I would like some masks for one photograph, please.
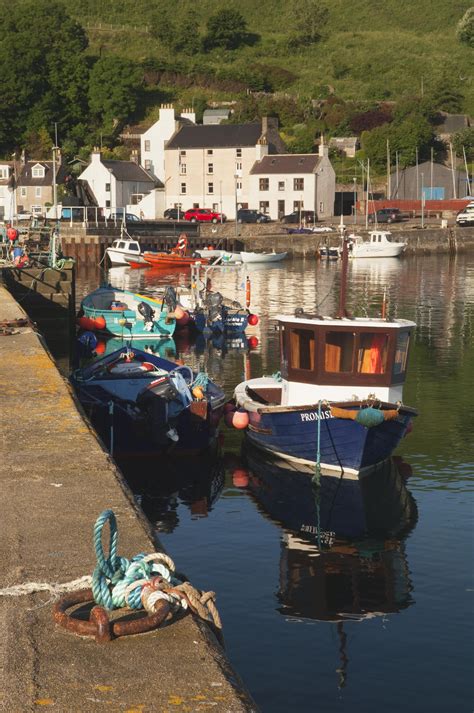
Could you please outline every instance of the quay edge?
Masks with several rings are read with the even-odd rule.
[[[221,713],[253,712],[259,710],[209,628],[188,615],[154,632],[123,638],[101,646],[92,639],[78,637],[55,625],[52,618],[53,597],[46,591],[6,596],[4,590],[23,584],[66,583],[92,573],[95,563],[91,530],[100,511],[111,507],[117,516],[119,531],[118,554],[128,556],[161,548],[122,476],[79,411],[70,387],[57,369],[40,336],[30,327],[19,327],[9,336],[0,336],[0,416],[2,420],[0,475],[2,590],[0,597],[0,708],[13,713],[35,710],[40,706],[70,713],[81,713],[109,706],[113,711],[137,711],[200,710],[208,706]],[[0,322],[9,322],[27,317],[6,289],[0,285]],[[203,566],[210,566],[203,554]]]

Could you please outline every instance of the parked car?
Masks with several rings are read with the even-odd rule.
[[[368,218],[368,222],[373,223],[386,223],[399,222],[403,220],[402,215],[400,209],[396,208],[382,208],[373,213],[369,214]]]
[[[470,226],[474,225],[474,201],[468,204],[464,209],[457,214],[456,219],[456,223],[461,226]]]
[[[119,212],[110,213],[109,220],[120,222],[122,221],[124,217],[123,213]],[[125,213],[125,222],[141,222],[140,218],[134,214],[130,213]]]
[[[302,222],[309,223],[313,223],[317,221],[317,216],[315,212],[310,210],[296,210],[291,213],[282,217],[280,222],[287,223],[298,223]]]
[[[184,213],[184,219],[193,222],[211,222],[216,223],[221,221],[224,222],[226,221],[226,216],[222,213],[222,219],[220,213],[213,211],[209,209],[201,208],[196,209],[192,209],[188,210]]]
[[[259,223],[270,222],[271,219],[268,215],[258,211],[255,209],[244,209],[242,208],[237,210],[237,221],[240,223]]]
[[[185,210],[176,208],[169,208],[164,211],[164,218],[168,219],[169,220],[179,220],[184,218]]]

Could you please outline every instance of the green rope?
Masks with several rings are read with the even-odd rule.
[[[204,391],[205,391],[208,385],[209,379],[209,377],[207,373],[201,371],[197,375],[195,379],[192,384],[191,388],[197,387],[198,386],[202,387]]]
[[[94,546],[97,560],[92,579],[92,591],[95,602],[109,610],[116,609],[128,606],[133,609],[143,609],[141,594],[144,581],[151,581],[154,577],[159,576],[173,585],[182,583],[174,575],[174,565],[170,559],[163,555],[157,554],[147,555],[143,553],[138,554],[130,560],[117,554],[118,532],[116,518],[113,510],[107,509],[101,513],[94,526]],[[109,553],[106,558],[102,544],[102,533],[104,526],[109,522]],[[157,561],[166,559],[166,563]]]

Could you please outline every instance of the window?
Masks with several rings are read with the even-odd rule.
[[[267,201],[260,201],[259,204],[259,208],[260,212],[267,214],[269,211],[269,202]]]
[[[409,332],[400,332],[397,337],[395,355],[393,369],[393,375],[397,375],[404,374],[406,370],[410,335]]]
[[[41,214],[42,210],[42,206],[40,205],[32,205],[31,207],[31,211],[33,215]]]
[[[213,149],[207,149],[207,154],[208,156],[213,155]]]
[[[242,162],[240,161],[241,162],[236,162],[236,171],[241,171],[242,169]]]
[[[218,212],[219,210],[219,204],[217,203],[213,203],[212,205],[212,209],[214,212]]]
[[[35,197],[37,198],[41,198],[42,194],[42,190],[41,186],[36,186],[35,189]]]
[[[0,179],[5,179],[9,177],[9,171],[8,167],[0,167]]]
[[[181,163],[180,166],[180,174],[182,175],[186,175],[186,165],[185,163]]]
[[[315,366],[315,336],[313,330],[299,329],[290,329],[290,368],[309,371],[313,371]]]
[[[105,207],[108,208],[110,208],[111,202],[109,199],[106,199],[105,203]]]
[[[319,213],[322,214],[324,213],[324,204],[321,200],[319,203]]]
[[[209,195],[214,193],[214,186],[213,182],[209,182],[207,187],[208,189],[207,191]]]
[[[237,148],[236,151],[236,156],[237,158],[241,158],[242,156],[242,148]]]
[[[294,201],[293,204],[293,209],[294,211],[298,211],[303,209],[303,201]]]
[[[326,334],[325,347],[325,372],[351,372],[353,368],[353,360],[355,337],[354,333],[344,332],[329,332]]]
[[[285,181],[278,181],[278,190],[280,191],[284,191],[285,189]]]
[[[209,174],[213,174],[213,163],[208,163],[207,169],[207,173]]]
[[[186,194],[186,183],[181,183],[180,186],[180,193],[182,194]]]
[[[294,178],[293,181],[293,189],[296,191],[300,191],[304,190],[304,178]]]
[[[179,154],[181,158],[186,156],[186,150],[180,150]]]
[[[27,195],[27,188],[25,187],[21,187],[20,190],[20,196],[22,197],[26,197]]]
[[[148,159],[146,159],[145,162],[145,170],[150,171],[152,168],[152,161]]]
[[[129,250],[132,251],[138,251],[140,250],[140,246],[134,243],[129,243]]]
[[[45,172],[44,168],[43,166],[37,165],[32,168],[32,177],[35,178],[44,178]]]
[[[119,242],[117,247],[119,248],[117,249],[125,249],[126,245],[125,246],[125,242],[121,241],[123,242]]]
[[[236,188],[237,190],[241,190],[242,188],[242,181],[237,181],[236,184]]]
[[[262,191],[268,191],[269,189],[269,178],[260,178],[259,181],[259,190]]]
[[[106,183],[105,186],[105,192],[110,192],[111,188],[111,184],[110,183]]]
[[[149,152],[151,149],[151,141],[149,140],[145,140],[144,143],[144,151]]]
[[[387,364],[388,344],[388,335],[381,333],[364,333],[360,335],[360,340],[358,352],[357,372],[367,374],[380,374],[385,373]]]

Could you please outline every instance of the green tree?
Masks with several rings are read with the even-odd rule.
[[[471,162],[474,161],[474,127],[467,127],[454,134],[452,141],[453,147],[457,155],[462,157],[465,151],[467,161]]]
[[[87,86],[88,69],[84,51],[87,46],[87,39],[83,28],[68,16],[62,4],[53,0],[19,0],[18,2],[0,4],[0,22],[2,29],[0,40],[0,65],[2,69],[2,101],[8,112],[4,111],[0,131],[0,152],[21,144],[26,131],[37,131],[43,127],[48,127],[52,133],[54,122],[58,123],[59,136],[64,136],[68,131],[87,111],[85,86]]]
[[[329,10],[318,0],[293,0],[289,7],[288,13],[290,25],[293,31],[293,42],[297,42],[302,41],[306,43],[316,43],[321,39],[322,31],[328,20],[329,16]]]
[[[108,131],[115,128],[135,111],[143,89],[143,73],[139,66],[131,61],[120,57],[108,55],[99,59],[91,69],[89,81],[89,104],[90,110],[97,120]]]
[[[417,149],[419,159],[429,158],[430,149],[434,141],[434,135],[432,126],[426,118],[418,114],[413,114],[399,122],[394,122],[377,127],[371,131],[364,131],[361,135],[361,146],[366,157],[370,158],[372,165],[376,168],[381,169],[385,166],[387,151],[387,141],[388,139],[391,153],[398,152],[400,167],[415,165]]]
[[[222,9],[211,16],[207,22],[207,33],[203,41],[205,49],[220,48],[230,50],[235,49],[248,41],[248,34],[246,20],[240,12],[234,9]]]
[[[468,45],[471,47],[474,47],[474,6],[466,11],[464,15],[459,22],[457,26],[456,32],[456,36],[459,41]]]

